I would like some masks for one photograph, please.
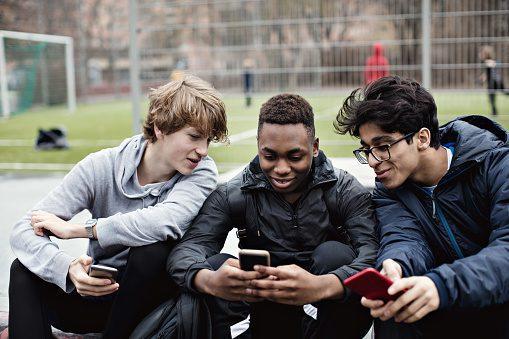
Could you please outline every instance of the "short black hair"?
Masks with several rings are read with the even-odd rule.
[[[415,132],[424,127],[429,129],[431,133],[430,145],[435,148],[440,147],[439,134],[439,128],[436,105],[432,95],[415,80],[407,79],[397,76],[386,76],[370,83],[363,88],[356,89],[346,98],[336,117],[334,127],[337,133],[342,134],[348,133],[353,136],[359,137],[359,128],[366,123],[372,123],[378,126],[385,132],[390,133],[399,132],[404,135]]]
[[[258,134],[259,134],[264,123],[279,124],[279,125],[296,124],[302,123],[313,140],[315,135],[314,116],[311,105],[301,96],[294,94],[280,94],[270,98],[269,100],[262,105],[259,116],[258,125]]]

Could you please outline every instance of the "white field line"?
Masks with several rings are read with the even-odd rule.
[[[0,163],[0,170],[37,170],[60,171],[69,171],[75,164],[51,163]],[[110,147],[118,145],[121,141],[119,140],[96,140],[90,143],[90,140],[78,139],[73,140],[69,140],[69,144],[76,147],[83,146],[97,146]],[[244,140],[257,136],[257,129],[252,129],[229,136],[230,144],[247,145],[251,145],[252,143]],[[25,147],[34,145],[34,141],[25,139],[0,139],[0,147]],[[345,141],[324,140],[320,142],[323,145],[356,145],[357,143]],[[315,115],[315,119],[326,116],[332,112],[336,107],[329,107],[329,108],[322,110],[320,115]],[[225,144],[217,143],[210,146],[213,147],[220,147]]]

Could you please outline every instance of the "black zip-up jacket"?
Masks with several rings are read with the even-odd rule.
[[[379,257],[376,264],[379,268],[385,259],[392,258],[401,264],[404,276],[425,275],[431,278],[437,287],[440,298],[440,308],[456,306],[461,307],[480,307],[509,302],[509,152],[507,133],[500,125],[483,116],[466,116],[455,120],[440,128],[440,138],[442,145],[453,145],[454,153],[451,165],[445,176],[441,179],[431,195],[414,183],[408,181],[395,190],[388,190],[378,181],[373,197],[379,222],[381,240]]]
[[[321,151],[313,162],[310,181],[295,208],[275,192],[260,168],[258,156],[238,175],[227,183],[221,185],[209,196],[192,225],[169,256],[167,268],[173,279],[183,288],[194,291],[193,284],[194,275],[201,269],[212,269],[205,260],[220,251],[230,230],[235,227],[246,230],[246,237],[240,239],[239,247],[243,248],[268,250],[271,255],[271,264],[275,266],[294,263],[305,268],[309,256],[316,247],[325,241],[338,239],[332,219],[338,219],[348,235],[348,242],[358,256],[351,264],[336,269],[330,273],[335,274],[341,281],[363,269],[374,266],[378,249],[378,241],[376,237],[374,215],[370,193],[352,176],[343,170],[336,169]],[[334,194],[337,218],[330,215],[324,194]],[[233,201],[229,199],[244,199],[244,201]],[[243,208],[234,208],[234,204]],[[243,225],[234,225],[239,222]]]

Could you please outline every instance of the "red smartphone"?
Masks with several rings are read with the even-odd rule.
[[[376,269],[368,268],[344,280],[344,285],[356,293],[372,300],[381,300],[385,302],[396,299],[403,293],[399,293],[394,295],[389,295],[387,291],[393,282],[388,278],[380,273]]]

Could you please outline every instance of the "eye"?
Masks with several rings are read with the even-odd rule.
[[[271,154],[263,154],[264,159],[271,161],[275,159],[275,156]]]
[[[291,161],[300,161],[302,158],[302,156],[290,156],[289,159]]]
[[[197,140],[201,138],[201,137],[200,135],[191,133],[188,135],[192,138],[190,139]]]

